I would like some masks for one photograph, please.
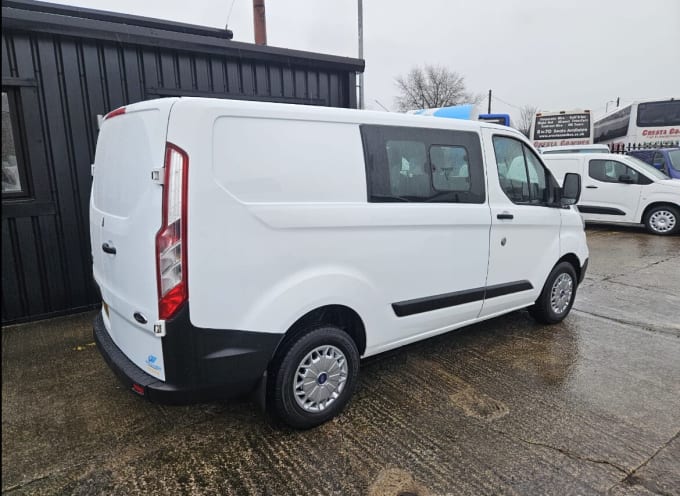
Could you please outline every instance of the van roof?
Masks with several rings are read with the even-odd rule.
[[[545,147],[540,148],[543,151],[556,151],[579,150],[587,149],[600,150],[609,150],[608,146],[604,144],[586,144],[582,145],[565,145]]]
[[[465,120],[390,112],[326,107],[294,104],[253,101],[195,97],[173,97],[144,101],[126,106],[128,111],[156,106],[160,104],[167,105],[171,102],[186,106],[194,106],[202,108],[225,109],[231,115],[283,118],[292,118],[301,120],[342,122],[360,124],[370,124],[436,128],[460,130],[478,131],[482,128],[491,128],[514,134],[526,140],[524,136],[518,131],[506,126],[480,121]]]
[[[590,152],[584,153],[575,153],[553,154],[541,155],[541,159],[550,161],[559,160],[589,159],[608,160],[617,160],[626,159],[627,155],[623,154]]]

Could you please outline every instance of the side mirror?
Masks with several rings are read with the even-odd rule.
[[[633,184],[635,181],[628,175],[620,175],[618,179],[619,182],[629,184]]]
[[[566,173],[563,180],[563,184],[560,197],[560,204],[563,206],[575,205],[579,202],[581,191],[581,175],[574,173]]]

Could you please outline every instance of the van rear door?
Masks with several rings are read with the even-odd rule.
[[[159,379],[165,380],[162,347],[162,340],[153,333],[153,327],[158,318],[158,295],[156,269],[155,238],[161,226],[163,189],[161,183],[152,179],[152,172],[164,166],[167,127],[171,108],[177,98],[138,103],[111,113],[103,120],[98,139],[93,174],[93,182],[90,206],[90,226],[94,276],[100,288],[104,303],[103,316],[106,328],[114,342],[127,357],[141,369]]]

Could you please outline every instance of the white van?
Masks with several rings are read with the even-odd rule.
[[[671,235],[680,232],[680,181],[672,179],[654,167],[634,157],[616,154],[591,153],[574,155],[552,155],[542,157],[560,184],[565,173],[576,173],[582,175],[584,189],[577,207],[585,221],[611,223],[644,224],[649,232],[661,235]]]
[[[94,272],[104,303],[94,325],[94,337],[106,361],[128,387],[156,402],[183,403],[237,395],[259,387],[266,392],[267,407],[295,428],[315,426],[337,415],[356,387],[359,359],[528,306],[540,322],[557,323],[567,315],[586,270],[588,253],[582,222],[574,205],[580,192],[580,177],[570,174],[561,190],[525,137],[511,128],[486,123],[379,112],[199,98],[170,98],[143,102],[113,111],[103,121],[97,145],[90,209]],[[509,167],[524,170],[523,179],[507,179]]]

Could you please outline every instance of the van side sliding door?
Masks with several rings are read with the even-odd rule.
[[[488,259],[490,216],[486,193],[480,136],[477,132],[390,126],[362,125],[361,130],[366,162],[369,211],[374,218],[389,219],[389,227],[382,227],[374,236],[380,241],[381,263],[374,270],[392,313],[397,336],[385,336],[391,341],[408,341],[429,333],[443,332],[463,322],[477,318],[483,301]]]

